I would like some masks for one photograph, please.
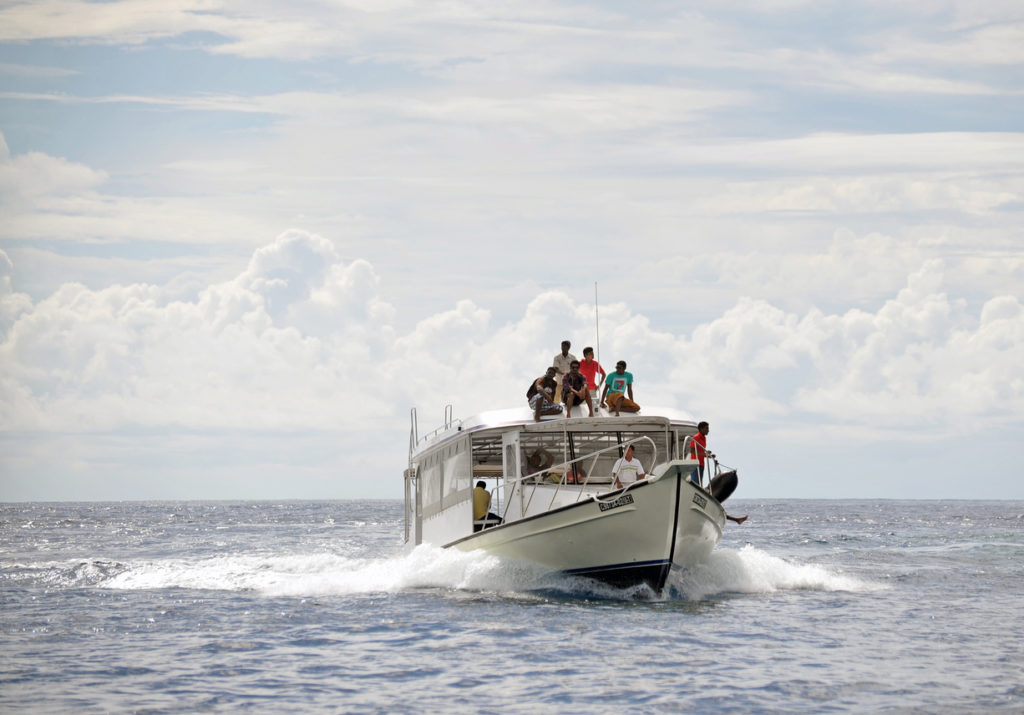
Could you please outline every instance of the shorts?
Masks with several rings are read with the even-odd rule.
[[[537,392],[529,399],[529,407],[535,411],[539,408],[543,411],[549,411],[553,409],[560,412],[562,408],[561,405],[557,405],[549,401],[543,393]]]
[[[576,396],[572,393],[568,392],[563,392],[562,399],[563,404],[568,404],[569,397],[572,396],[576,399],[574,401],[575,405],[586,404],[587,399],[585,395],[583,398]]]
[[[639,409],[639,406],[633,401],[626,397],[624,393],[611,393],[606,396],[606,402],[610,408],[614,409],[635,408]]]

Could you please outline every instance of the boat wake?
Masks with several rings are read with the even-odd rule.
[[[203,590],[251,591],[272,597],[312,597],[396,592],[429,589],[495,593],[518,597],[591,598],[603,600],[680,600],[699,601],[734,594],[765,594],[788,591],[874,591],[885,587],[837,571],[825,565],[792,563],[748,545],[740,550],[719,548],[708,561],[688,571],[673,574],[665,594],[659,596],[645,586],[620,589],[586,579],[550,573],[533,563],[513,561],[478,551],[466,553],[423,544],[408,553],[385,558],[353,558],[330,553],[283,555],[228,555],[196,559],[175,559],[128,562],[73,562],[38,564],[23,575],[30,581],[44,581],[49,587],[136,590],[176,588]]]
[[[869,592],[885,589],[883,585],[841,573],[837,569],[822,565],[793,563],[748,545],[738,550],[723,548],[715,550],[707,561],[687,571],[671,576],[668,590],[673,597],[691,600],[701,600],[729,594],[766,594],[789,591],[826,591]]]

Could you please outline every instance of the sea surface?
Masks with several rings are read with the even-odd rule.
[[[750,514],[744,525],[730,524],[710,563],[678,580],[668,595],[603,588],[483,554],[462,554],[425,546],[405,553],[399,501],[38,503],[0,504],[0,712],[424,712],[451,713],[788,712],[1024,712],[1024,501],[773,501],[729,500],[731,514]]]

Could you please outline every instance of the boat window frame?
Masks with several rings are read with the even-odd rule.
[[[442,510],[458,503],[472,498],[472,456],[470,435],[466,434],[442,449],[442,483],[441,498]],[[460,486],[461,481],[465,483]]]

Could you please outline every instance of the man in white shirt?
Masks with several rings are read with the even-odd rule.
[[[643,467],[639,460],[634,458],[634,449],[633,445],[629,445],[626,450],[625,455],[617,461],[613,467],[612,473],[616,487],[620,488],[628,485],[646,477]]]
[[[561,352],[554,356],[552,365],[555,369],[557,374],[555,376],[557,384],[554,400],[556,404],[562,403],[562,382],[565,375],[569,373],[571,363],[577,360],[575,356],[569,352],[571,345],[570,340],[564,340],[561,344]]]

